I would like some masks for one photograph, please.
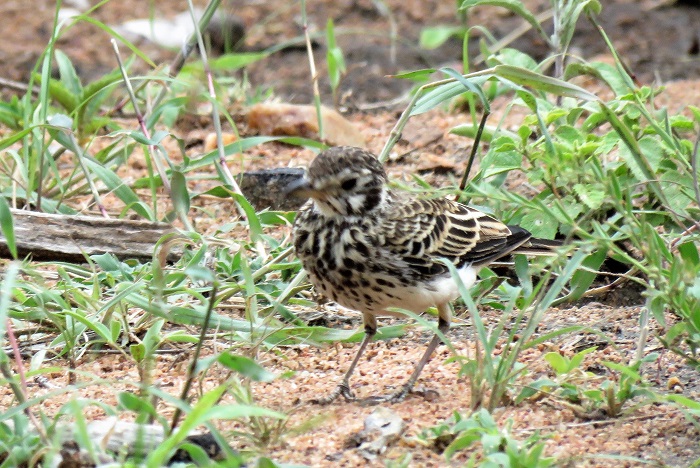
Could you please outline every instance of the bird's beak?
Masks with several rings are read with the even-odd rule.
[[[305,176],[290,183],[285,187],[284,192],[286,196],[302,199],[312,198],[318,195],[318,190],[313,189],[309,181]]]

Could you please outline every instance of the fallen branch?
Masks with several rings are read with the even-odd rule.
[[[50,261],[84,262],[87,255],[110,253],[121,259],[152,260],[155,244],[164,235],[175,231],[170,224],[141,221],[72,215],[60,215],[12,209],[17,250],[20,257],[31,255],[33,260]],[[0,256],[10,259],[10,254],[5,238],[0,235]]]

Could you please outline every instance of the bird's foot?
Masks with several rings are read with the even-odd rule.
[[[323,398],[313,399],[309,402],[313,404],[324,405],[329,404],[336,400],[340,395],[347,401],[353,401],[357,399],[350,389],[348,384],[345,382],[341,382],[336,388],[336,389],[327,396]]]
[[[417,389],[412,388],[412,386],[404,385],[397,392],[383,396],[374,396],[362,400],[362,405],[371,406],[383,403],[397,403],[402,401],[409,393],[421,396],[427,401],[434,401],[439,398],[439,394],[437,391],[423,388]]]

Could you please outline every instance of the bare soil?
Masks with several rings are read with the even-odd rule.
[[[374,409],[342,401],[323,408],[305,403],[332,390],[354,355],[355,346],[338,344],[328,347],[282,346],[266,351],[244,349],[273,372],[294,374],[253,388],[259,405],[292,413],[290,427],[319,416],[323,417],[300,435],[287,435],[264,451],[275,460],[313,466],[381,466],[410,452],[413,466],[461,466],[471,454],[461,452],[449,464],[441,454],[414,441],[417,433],[450,417],[453,412],[469,413],[470,402],[469,382],[459,375],[459,365],[444,363],[452,354],[441,345],[422,375],[418,385],[436,391],[439,397],[430,401],[415,394],[390,407],[406,421],[408,428],[403,438],[375,460],[367,460],[346,441],[362,427],[364,418]],[[340,104],[366,136],[368,149],[379,152],[395,122],[410,84],[384,76],[398,71],[447,65],[457,67],[462,43],[453,40],[435,51],[420,50],[416,44],[422,27],[457,23],[453,1],[387,0],[397,26],[396,61],[392,61],[389,20],[368,0],[321,0],[310,3],[310,20],[315,30],[322,31],[328,18],[333,18],[349,70],[341,85]],[[514,437],[524,439],[537,430],[548,437],[546,451],[566,466],[687,466],[700,457],[697,430],[678,408],[664,404],[643,405],[618,418],[587,420],[551,398],[498,409],[494,415],[501,425],[512,418]],[[642,84],[668,84],[668,90],[658,98],[672,113],[700,100],[698,43],[700,39],[700,10],[696,2],[664,2],[607,0],[600,21],[621,55]],[[552,376],[541,355],[555,350],[569,356],[592,345],[598,349],[586,357],[583,368],[598,375],[605,372],[602,361],[629,362],[637,347],[641,298],[638,291],[624,287],[594,302],[549,310],[538,332],[543,333],[574,324],[585,324],[591,331],[566,336],[524,353],[521,359],[533,378]],[[464,168],[471,142],[447,132],[469,117],[458,112],[434,111],[411,120],[388,166],[391,177],[411,182],[411,173],[419,173],[433,184],[459,175]],[[53,1],[6,0],[0,4],[0,21],[6,40],[0,42],[0,77],[25,82],[49,38],[54,11]],[[371,344],[352,384],[359,397],[388,393],[404,382],[430,336],[418,325],[404,337]],[[245,50],[259,50],[301,35],[298,3],[250,1],[230,3],[227,8],[242,18],[248,29]],[[250,67],[246,74],[254,88],[272,88],[277,99],[308,104],[312,96],[305,50],[292,48],[281,51]],[[79,395],[114,405],[118,391],[135,390],[139,377],[132,363],[119,355],[87,354],[78,362],[78,369],[114,383],[89,385],[41,403],[46,412],[54,415],[67,398]],[[70,55],[84,80],[93,79],[115,67],[106,33],[84,21],[72,27],[58,42],[58,47]],[[676,392],[698,401],[697,372],[669,353],[662,353],[658,361],[642,370],[658,392]],[[167,0],[152,2],[124,0],[106,3],[90,16],[111,25],[151,15],[169,17],[186,9],[186,2]],[[270,145],[250,151],[240,159],[244,170],[281,166],[304,166],[312,157],[311,152],[279,145]],[[177,355],[163,355],[155,375],[161,387],[175,395],[180,391],[190,349],[184,347]],[[485,24],[500,38],[523,22],[499,9],[481,8],[470,17],[470,24]],[[600,36],[584,18],[574,41],[574,52],[586,58],[609,55]],[[466,318],[461,318],[451,333],[452,343],[460,354],[474,353],[473,331]],[[512,45],[539,58],[547,53],[544,44],[531,32],[514,41]],[[197,220],[200,228],[210,230],[226,222],[232,206],[223,201],[210,206],[221,218]],[[356,313],[318,308],[332,317],[331,326],[360,328]],[[176,52],[142,42],[138,45],[157,63],[168,62]],[[180,124],[177,130],[186,140],[194,125],[210,131],[210,123],[206,119]],[[227,377],[223,370],[220,375],[210,372],[200,390],[205,391]],[[0,409],[15,404],[6,387],[0,393]],[[645,345],[646,352],[662,350],[652,332]],[[324,70],[325,50],[319,46],[315,52],[318,70]],[[323,101],[331,103],[327,77],[321,74]],[[540,13],[550,3],[542,0],[524,2]],[[483,311],[489,326],[497,323],[499,311]],[[144,168],[134,162],[124,177],[137,177]],[[93,405],[86,410],[89,418],[103,417],[102,410]],[[247,441],[231,437],[233,448],[247,449]],[[49,392],[37,385],[30,388],[32,398]],[[211,349],[220,351],[231,344],[212,340]],[[498,100],[492,108],[496,119],[506,102]],[[58,385],[67,377],[63,371],[51,376]],[[57,358],[50,364],[64,368],[67,363]],[[137,63],[134,70],[147,70],[146,65]]]

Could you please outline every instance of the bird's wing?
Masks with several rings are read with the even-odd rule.
[[[436,260],[440,258],[447,258],[459,266],[466,264],[484,265],[507,254],[527,241],[530,237],[529,231],[516,227],[509,227],[492,217],[468,206],[445,199],[403,199],[391,203],[383,231],[386,235],[384,242],[387,247],[404,258],[411,268],[420,274],[433,275],[440,273],[444,270],[444,265]]]

